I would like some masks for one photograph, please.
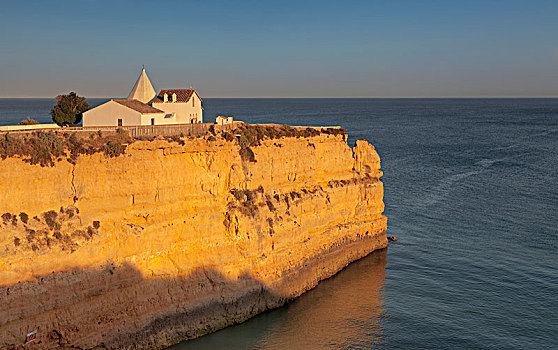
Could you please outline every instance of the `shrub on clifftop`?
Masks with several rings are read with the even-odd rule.
[[[52,120],[60,126],[68,126],[72,124],[76,124],[81,121],[83,112],[89,109],[90,107],[85,98],[79,96],[74,92],[70,92],[69,94],[57,96],[57,103],[51,110]]]
[[[25,162],[42,166],[54,166],[55,161],[61,161],[65,159],[72,164],[76,163],[78,156],[83,155],[91,155],[99,152],[103,152],[110,157],[116,157],[123,154],[128,144],[134,141],[127,133],[107,132],[102,137],[98,137],[96,133],[94,137],[87,136],[87,133],[73,132],[59,133],[39,131],[31,133],[6,133],[0,136],[0,159],[5,159],[11,157],[20,157]]]
[[[31,119],[28,115],[27,119],[22,120],[19,124],[20,125],[36,125],[40,123],[33,119]]]

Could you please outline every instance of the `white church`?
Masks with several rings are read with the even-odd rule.
[[[108,126],[116,126],[160,125],[194,123],[202,123],[202,100],[194,89],[179,89],[161,90],[157,95],[146,73],[144,67],[127,99],[113,99],[83,113],[83,127]]]

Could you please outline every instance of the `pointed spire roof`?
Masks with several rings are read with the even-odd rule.
[[[144,103],[147,103],[153,99],[156,95],[156,93],[146,73],[145,68],[142,68],[142,71],[130,93],[128,96],[128,99],[133,99],[138,100]]]

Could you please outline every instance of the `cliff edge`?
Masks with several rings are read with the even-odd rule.
[[[145,349],[162,348],[245,320],[263,311],[280,306],[317,285],[320,280],[331,276],[351,262],[387,245],[379,155],[366,140],[358,140],[353,150],[346,144],[346,135],[337,133],[311,133],[307,136],[264,138],[248,146],[230,136],[173,140],[138,141],[128,144],[122,154],[112,157],[104,153],[80,154],[71,161],[57,160],[51,167],[31,164],[17,157],[6,157],[0,163],[0,348],[22,349],[26,334],[37,329],[37,339],[24,348],[112,348]]]

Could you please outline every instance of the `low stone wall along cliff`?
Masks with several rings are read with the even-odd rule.
[[[0,163],[0,349],[22,349],[27,333],[37,330],[36,340],[25,349],[76,348],[86,349],[101,348],[158,349],[243,321],[263,311],[280,306],[317,285],[319,281],[334,274],[351,262],[387,245],[380,163],[377,153],[367,141],[359,140],[352,151],[343,133],[306,131],[298,134],[256,135],[253,140],[230,132],[195,139],[184,137],[130,142],[117,154],[89,151],[51,159],[53,163],[35,164],[18,156],[5,156]]]

